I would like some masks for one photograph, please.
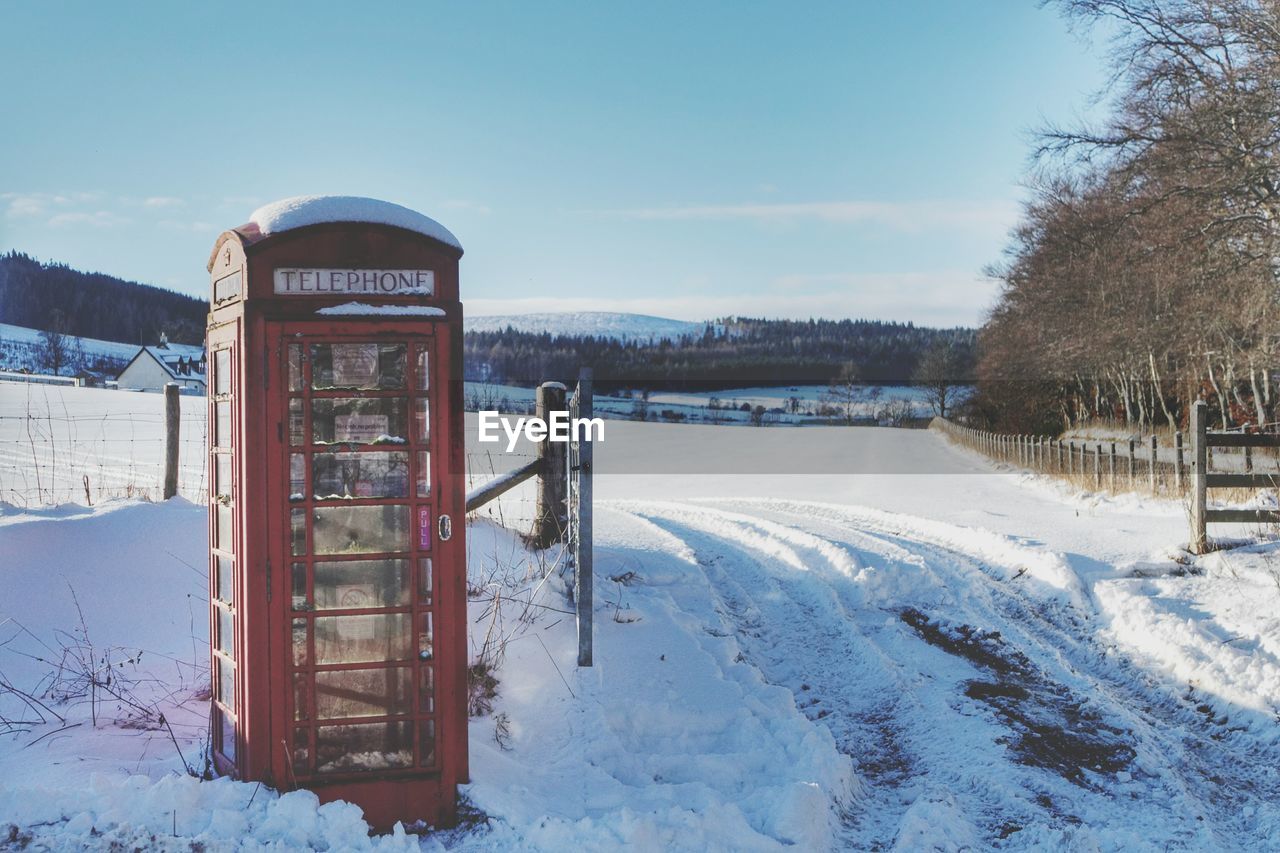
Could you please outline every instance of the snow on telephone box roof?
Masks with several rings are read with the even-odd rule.
[[[423,214],[398,204],[371,198],[355,196],[327,196],[316,195],[287,198],[260,207],[251,214],[250,224],[256,226],[261,235],[266,236],[313,225],[328,223],[365,223],[389,225],[418,233],[461,250],[461,243],[446,227]]]

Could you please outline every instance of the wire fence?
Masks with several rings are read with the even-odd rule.
[[[0,383],[0,502],[21,507],[51,506],[66,503],[93,504],[116,498],[159,500],[162,494],[165,442],[164,396],[160,394],[96,389],[75,389],[70,394],[58,386]],[[208,500],[207,398],[186,394],[180,398],[179,496],[199,504]],[[535,446],[522,440],[513,451],[485,449],[469,451],[466,456],[466,485],[467,491],[538,457]],[[535,515],[535,488],[524,484],[476,513],[516,529],[527,529]]]
[[[112,498],[158,499],[161,495],[165,444],[164,395],[78,388],[73,395],[56,386],[0,383],[0,501],[23,507],[56,505],[71,502],[92,504]],[[179,466],[179,494],[195,503],[207,500],[206,403],[202,396],[185,396],[180,399],[181,415]]]
[[[1111,494],[1134,493],[1179,500],[1186,499],[1189,491],[1192,448],[1181,432],[1123,436],[1109,434],[1067,437],[1002,434],[966,427],[941,418],[934,418],[930,427],[941,432],[954,442],[983,454],[995,461],[1067,481],[1084,490]],[[1280,460],[1273,451],[1244,448],[1210,448],[1210,468],[1223,471],[1280,473]],[[1254,490],[1236,490],[1228,497],[1233,500],[1250,500]]]

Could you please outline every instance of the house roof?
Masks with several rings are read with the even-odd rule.
[[[156,362],[175,380],[206,382],[204,371],[204,362],[205,356],[203,348],[198,346],[168,344],[164,346],[152,346],[142,347],[121,373],[123,374],[140,356],[148,355]]]

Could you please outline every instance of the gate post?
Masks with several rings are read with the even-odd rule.
[[[534,530],[532,536],[534,545],[539,548],[547,548],[552,544],[563,539],[567,521],[566,500],[566,445],[562,442],[552,442],[548,433],[538,445],[538,456],[541,461],[538,483]],[[536,390],[536,416],[546,423],[550,422],[551,413],[565,410],[565,386],[558,382],[544,382]]]
[[[1157,467],[1158,445],[1158,437],[1153,434],[1151,438],[1150,447],[1150,464],[1149,468],[1150,490],[1153,497],[1157,492]]]
[[[178,484],[180,420],[179,386],[175,383],[167,383],[164,388],[165,414],[166,429],[165,436],[165,459],[163,493],[163,499],[167,500],[176,496]]]
[[[1207,481],[1207,448],[1206,443],[1207,421],[1207,403],[1202,400],[1193,404],[1191,416],[1192,453],[1193,457],[1192,468],[1193,479],[1191,519],[1192,527],[1192,536],[1191,549],[1193,553],[1204,554],[1208,547],[1206,527]]]
[[[1175,489],[1178,494],[1182,494],[1184,475],[1184,457],[1183,434],[1180,430],[1175,432]]]

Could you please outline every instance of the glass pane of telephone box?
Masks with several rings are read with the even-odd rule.
[[[313,493],[316,500],[364,498],[407,498],[409,477],[408,452],[347,452],[342,453],[316,453],[313,457]]]
[[[218,719],[219,744],[220,750],[225,757],[234,762],[236,758],[235,720],[233,715],[221,708],[215,706],[215,713]]]
[[[233,563],[231,558],[220,555],[215,558],[217,578],[217,598],[229,604],[234,603],[233,570]]]
[[[319,398],[312,401],[312,441],[317,444],[407,444],[407,401],[403,398],[372,398],[338,397],[334,398]]]
[[[416,389],[422,391],[428,390],[430,385],[429,366],[429,349],[424,345],[418,345],[417,350],[416,377]]]
[[[291,551],[293,555],[298,556],[307,554],[307,534],[306,527],[307,509],[296,508],[291,511]]]
[[[423,664],[420,668],[420,677],[419,684],[420,700],[419,713],[434,713],[434,695],[433,672],[432,666]]]
[[[294,562],[291,566],[291,599],[292,609],[296,611],[304,611],[313,609],[308,605],[306,563]]]
[[[411,714],[412,670],[404,667],[391,668],[324,671],[315,673],[315,699],[316,719],[323,720],[360,717]]]
[[[311,719],[310,703],[307,688],[308,676],[304,673],[297,673],[293,675],[294,697],[294,721],[305,721]]]
[[[305,441],[305,432],[303,400],[299,398],[291,398],[289,402],[289,440],[290,446],[301,446]]]
[[[415,413],[416,435],[418,441],[422,443],[427,443],[430,438],[430,427],[429,402],[427,398],[423,397],[416,401]]]
[[[334,554],[382,553],[408,550],[410,540],[410,520],[409,507],[405,505],[383,505],[379,506],[323,506],[314,508],[312,532],[314,553],[323,555]]]
[[[215,402],[215,423],[214,428],[215,446],[222,448],[228,448],[232,446],[231,437],[231,403],[227,401]]]
[[[229,552],[233,551],[232,522],[232,509],[228,506],[220,504],[216,508],[216,535],[215,546],[220,550]]]
[[[293,735],[292,761],[294,772],[300,774],[309,773],[310,767],[309,734],[307,728],[295,728]]]
[[[230,394],[231,388],[230,349],[221,349],[214,352],[214,374],[215,386],[214,391],[215,395]]]
[[[316,664],[368,663],[409,659],[412,653],[411,615],[403,613],[318,617],[313,621]]]
[[[430,464],[430,451],[419,451],[417,454],[417,460],[418,464],[416,477],[417,483],[416,492],[417,496],[422,498],[430,497],[431,491]]]
[[[229,708],[234,708],[235,704],[234,683],[234,665],[226,659],[215,655],[213,661],[216,671],[217,700]]]
[[[230,499],[232,492],[232,458],[230,454],[220,453],[214,454],[215,464],[215,497]]]
[[[302,389],[302,346],[299,344],[290,344],[288,348],[288,387],[290,391],[297,391]]]
[[[312,344],[311,349],[312,388],[318,390],[354,389],[363,390],[387,390],[405,387],[407,345],[403,344],[365,343],[335,343],[331,344]]]
[[[314,607],[318,610],[354,609],[407,606],[410,598],[410,578],[407,559],[388,559],[384,560],[318,561],[314,565]]]
[[[305,500],[306,478],[306,455],[301,453],[292,453],[290,457],[290,489],[289,500],[295,502]]]
[[[228,610],[221,607],[216,607],[218,630],[218,648],[229,656],[234,656],[234,630],[232,617]]]
[[[413,741],[412,724],[409,720],[383,723],[364,723],[335,726],[322,726],[316,729],[316,770],[320,773],[354,772],[391,769],[413,766]]]
[[[291,640],[293,663],[298,666],[306,666],[309,662],[309,656],[307,642],[307,620],[303,618],[296,618],[292,620],[291,633]]]

